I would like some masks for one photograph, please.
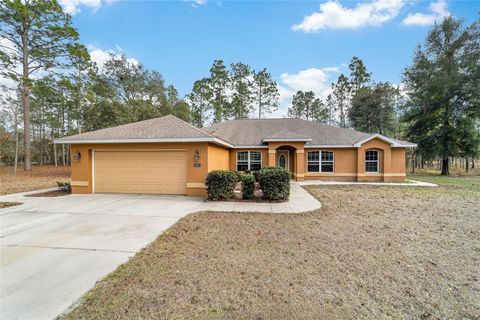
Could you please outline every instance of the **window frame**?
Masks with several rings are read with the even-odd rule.
[[[247,153],[247,160],[240,160],[240,163],[245,164],[247,164],[247,168],[246,170],[253,171],[258,171],[256,170],[251,170],[251,165],[254,164],[260,164],[260,169],[262,166],[262,160],[263,156],[261,151],[256,151],[245,150],[241,151],[237,151],[236,160],[236,171],[239,172],[244,172],[245,170],[241,171],[242,170],[238,170],[239,158],[239,154],[242,153]],[[251,158],[251,154],[253,153],[257,153],[261,156],[259,160],[252,160]]]
[[[333,174],[335,171],[335,153],[334,151],[326,150],[315,150],[313,151],[308,151],[307,154],[307,172],[316,173],[314,172]],[[332,160],[324,161],[322,159],[322,154],[323,152],[332,154]],[[311,153],[318,153],[318,161],[310,161],[308,155]],[[322,164],[331,164],[332,166],[332,171],[322,171]],[[318,171],[311,171],[309,170],[309,166],[310,164],[317,165],[317,163],[319,167]]]
[[[320,158],[320,172],[327,173],[334,173],[335,171],[335,167],[334,162],[335,164],[334,158],[335,160],[334,152],[332,151],[321,151]],[[332,160],[324,161],[322,158],[322,156],[324,152],[327,153],[331,153],[332,155]],[[324,171],[322,170],[322,166],[324,163],[329,165],[330,163],[332,166],[332,171]]]
[[[366,149],[364,155],[365,169],[365,173],[368,174],[372,174],[379,173],[380,171],[380,154],[378,150],[374,149]],[[367,163],[376,163],[376,171],[367,171]],[[376,154],[376,160],[367,160],[367,152],[375,152]]]

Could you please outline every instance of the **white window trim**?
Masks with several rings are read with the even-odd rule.
[[[259,163],[260,161],[260,166],[262,166],[262,152],[260,151],[256,151],[245,150],[241,151],[237,151],[236,156],[236,166],[235,168],[237,172],[244,172],[238,170],[238,162],[239,164],[238,155],[241,152],[248,152],[248,156],[246,161],[245,160],[240,161],[240,162],[244,163],[246,162],[247,164],[248,169],[247,170],[251,171],[251,160],[250,156],[251,152],[257,152],[260,154],[260,158]],[[257,159],[256,161],[255,159],[254,163],[258,163]]]
[[[366,150],[364,155],[365,159],[365,173],[368,174],[374,174],[379,173],[380,161],[380,154],[378,150],[372,149],[368,149]],[[366,155],[367,151],[373,151],[377,153],[377,160],[368,160],[366,159]],[[371,163],[373,162],[377,163],[377,170],[375,171],[367,171],[367,162]]]
[[[307,154],[307,168],[306,172],[318,172],[322,173],[331,174],[335,173],[335,153],[334,151],[326,150],[317,150],[313,151],[308,151]],[[324,163],[328,164],[332,163],[333,167],[333,171],[327,171],[323,172],[322,169],[322,152],[328,152],[332,153],[333,157],[332,161],[323,161]],[[312,153],[314,152],[318,152],[319,154],[319,160],[317,161],[309,161],[308,158],[308,153]],[[308,169],[309,162],[314,163],[318,162],[319,166],[319,171],[309,171]]]

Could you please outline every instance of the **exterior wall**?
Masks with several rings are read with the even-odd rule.
[[[237,152],[244,151],[254,151],[261,152],[261,157],[262,167],[268,166],[268,149],[264,148],[258,148],[250,149],[246,148],[244,149],[230,149],[229,152],[230,156],[229,157],[229,169],[233,171],[237,170],[236,166],[237,160]]]
[[[296,181],[304,181],[305,175],[305,164],[304,142],[270,142],[268,145],[268,166],[276,166],[276,153],[277,149],[282,149],[285,147],[290,147],[294,149],[291,152],[293,155],[291,170],[292,168],[293,175]]]
[[[405,179],[405,148],[391,148],[390,144],[378,139],[374,139],[362,145],[360,148],[343,148],[315,149],[305,148],[305,170],[308,170],[308,164],[307,151],[330,151],[334,152],[334,173],[305,172],[305,180],[347,181],[368,181],[403,182]],[[372,149],[379,151],[379,173],[365,173],[365,150]]]
[[[401,182],[405,180],[405,148],[391,148],[389,144],[379,139],[374,139],[357,148],[304,149],[304,142],[276,143],[269,143],[268,148],[240,149],[229,149],[209,143],[140,143],[130,144],[75,144],[71,146],[71,175],[72,193],[92,193],[93,179],[92,165],[94,161],[93,150],[160,150],[165,149],[186,151],[187,157],[187,196],[206,196],[205,180],[208,172],[218,169],[225,169],[236,170],[237,151],[259,151],[262,155],[262,166],[276,166],[276,149],[286,146],[296,149],[290,151],[290,166],[295,178],[299,181],[306,179],[310,180],[367,181]],[[334,173],[307,172],[307,151],[334,151]],[[365,173],[365,153],[366,149],[375,149],[379,151],[379,173]],[[200,155],[200,167],[194,167],[194,155],[197,150]],[[73,160],[73,154],[78,150],[81,154],[81,160]]]
[[[320,149],[314,148],[316,149],[305,148],[305,180],[314,180],[337,181],[356,181],[357,177],[357,152],[356,148],[336,148]],[[330,151],[334,153],[334,173],[322,172],[308,172],[308,151]]]
[[[390,144],[380,139],[372,139],[361,146],[358,150],[357,164],[358,176],[358,181],[373,181],[396,182],[403,182],[405,179],[405,148],[391,148]],[[379,173],[365,173],[365,151],[369,149],[374,149],[379,151]]]
[[[391,154],[391,181],[394,182],[403,182],[405,181],[406,173],[406,162],[405,164],[406,156],[406,149],[404,148],[392,148]]]
[[[229,160],[230,154],[229,149],[219,146],[213,144],[209,144],[208,147],[208,172],[212,171],[213,170],[228,170],[229,168]]]
[[[158,143],[102,144],[79,144],[71,146],[72,166],[71,165],[72,177],[72,193],[92,193],[93,178],[92,175],[92,162],[94,162],[94,156],[92,156],[92,150],[160,150],[164,149],[173,150],[182,150],[186,151],[187,157],[187,195],[192,196],[205,196],[206,192],[204,183],[209,170],[208,159],[209,143]],[[225,157],[227,153],[216,149],[214,152],[217,156],[214,162],[224,166],[226,168],[227,161]],[[200,167],[194,167],[194,154],[197,150],[200,155]],[[73,154],[77,151],[81,152],[81,158],[79,161],[73,160]]]

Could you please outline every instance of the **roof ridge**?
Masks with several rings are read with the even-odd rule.
[[[207,135],[212,137],[216,137],[209,133],[181,119],[171,114],[169,114],[165,116],[169,116],[172,117],[176,120],[182,123],[187,125],[193,129],[194,129],[199,132]]]

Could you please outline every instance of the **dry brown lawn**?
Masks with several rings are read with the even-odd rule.
[[[8,166],[0,166],[0,195],[10,194],[15,193],[41,189],[45,188],[56,187],[56,181],[70,181],[70,167],[64,167],[62,166],[56,167],[52,165],[48,165],[40,166],[34,165],[31,172],[23,171],[23,168],[19,166],[16,176],[12,175],[12,167]]]
[[[192,214],[183,219],[129,261],[97,284],[64,319],[480,319],[480,178],[470,178],[467,183],[455,182],[439,188],[352,186],[325,186],[307,188],[323,203],[323,209],[303,214],[247,214],[207,212]]]

